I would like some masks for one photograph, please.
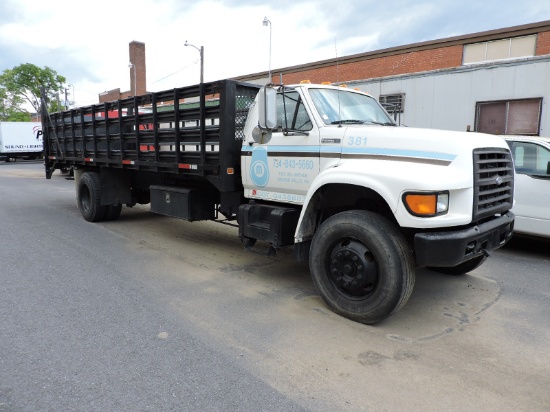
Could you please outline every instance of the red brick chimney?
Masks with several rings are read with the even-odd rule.
[[[146,93],[146,69],[145,46],[144,42],[132,41],[129,45],[130,76],[131,91],[130,91],[131,95],[141,95]]]
[[[133,41],[129,44],[129,58],[130,64],[129,66],[130,82],[131,87],[129,91],[121,92],[119,88],[104,92],[99,94],[99,103],[107,102],[130,97],[136,95],[146,94],[146,72],[145,49],[145,44],[141,42]]]

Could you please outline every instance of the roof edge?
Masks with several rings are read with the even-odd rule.
[[[439,39],[420,42],[355,54],[308,63],[271,70],[272,73],[279,73],[288,74],[302,71],[306,69],[310,70],[334,65],[335,63],[343,64],[406,53],[428,50],[443,47],[447,47],[500,39],[510,37],[515,37],[539,33],[542,31],[550,31],[550,20],[485,31]],[[246,75],[235,77],[236,80],[241,80],[268,77],[268,71],[263,71]]]

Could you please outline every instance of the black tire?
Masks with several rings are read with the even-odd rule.
[[[472,271],[481,265],[486,259],[486,255],[481,255],[458,265],[453,267],[428,267],[430,270],[450,275],[457,276],[463,275],[467,273]]]
[[[117,205],[110,205],[106,207],[106,209],[105,213],[104,220],[113,221],[118,219],[121,213],[122,207],[121,203]]]
[[[352,320],[367,324],[379,322],[399,310],[407,301],[414,287],[415,275],[415,266],[412,252],[404,237],[393,224],[380,215],[367,211],[356,210],[339,213],[329,218],[320,226],[313,238],[310,253],[310,268],[314,284],[326,304],[335,312]]]
[[[82,175],[78,185],[77,198],[78,206],[84,219],[90,222],[98,222],[104,219],[106,207],[101,205],[101,187],[99,175],[94,172],[87,172]]]

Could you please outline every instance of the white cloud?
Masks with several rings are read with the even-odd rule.
[[[156,91],[198,83],[200,69],[198,51],[184,45],[185,41],[205,49],[205,80],[209,81],[269,70],[269,28],[261,24],[265,15],[272,22],[271,67],[274,72],[279,68],[431,39],[534,22],[529,10],[540,10],[539,21],[550,17],[550,3],[545,0],[526,0],[520,11],[511,0],[502,0],[489,22],[484,8],[495,8],[494,3],[468,0],[455,7],[453,2],[420,1],[413,3],[401,0],[388,3],[360,0],[342,0],[338,2],[319,0],[300,2],[281,0],[275,3],[265,1],[201,0],[97,0],[83,4],[65,0],[3,0],[0,6],[0,72],[26,62],[51,67],[73,84],[78,105],[97,102],[98,94],[104,91],[119,88],[123,91],[130,89],[129,44],[133,39],[145,43],[147,66],[147,90]]]

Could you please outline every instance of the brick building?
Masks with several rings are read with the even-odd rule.
[[[550,20],[534,23],[394,47],[271,70],[274,83],[294,84],[306,79],[314,83],[328,82],[347,85],[369,93],[379,99],[400,122],[408,126],[446,129],[479,131],[500,134],[550,135],[550,111],[545,107],[550,98]],[[130,68],[131,90],[125,92],[115,89],[100,95],[100,102],[113,100],[146,93],[145,44],[135,41],[130,43]],[[260,84],[268,83],[268,71],[237,76],[235,80]]]
[[[320,83],[325,81],[338,82],[344,82],[381,77],[415,73],[460,67],[474,62],[465,62],[464,58],[472,54],[467,51],[474,44],[480,44],[527,36],[535,36],[535,50],[521,54],[524,50],[519,47],[517,56],[506,56],[512,58],[550,55],[550,20],[536,23],[423,42],[324,60],[295,66],[272,70],[274,82],[279,82],[281,74],[284,84],[298,83],[302,80],[307,79],[314,83]],[[248,81],[268,76],[267,72],[238,76],[239,80]],[[494,60],[502,59],[496,52]]]
[[[550,20],[535,23],[406,45],[272,70],[274,83],[294,84],[306,79],[313,83],[330,82],[340,84],[344,83],[373,95],[391,111],[401,123],[409,126],[446,129],[479,131],[498,134],[515,134],[550,135],[550,112],[547,108],[547,103],[550,99]],[[238,76],[237,80],[258,83],[267,83],[267,72]]]

